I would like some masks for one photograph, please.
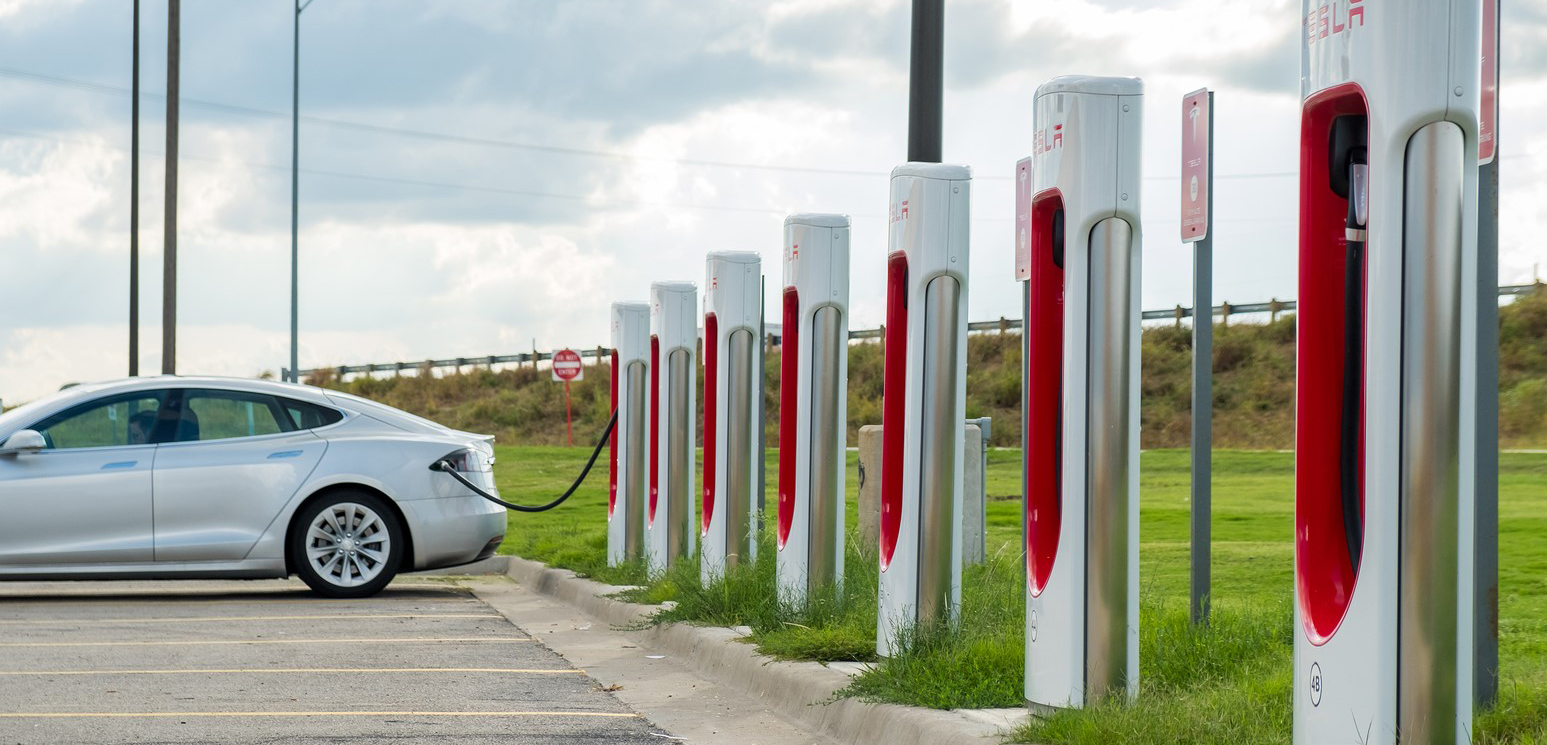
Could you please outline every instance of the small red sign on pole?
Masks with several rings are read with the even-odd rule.
[[[1206,88],[1184,96],[1182,112],[1181,225],[1181,238],[1183,242],[1194,242],[1206,238],[1209,225],[1208,205],[1210,184],[1211,130],[1210,93]]]
[[[1015,191],[1016,196],[1015,211],[1015,269],[1017,281],[1025,281],[1030,279],[1031,260],[1030,237],[1031,222],[1030,217],[1032,198],[1032,158],[1028,157],[1016,162]]]
[[[1496,149],[1496,123],[1498,115],[1498,103],[1497,94],[1499,81],[1497,59],[1499,49],[1498,30],[1498,0],[1485,0],[1483,4],[1481,85],[1479,113],[1479,165],[1486,165],[1494,160]]]
[[[571,349],[564,349],[554,353],[552,360],[552,371],[553,379],[564,382],[565,386],[566,410],[566,422],[567,438],[569,446],[573,447],[572,426],[572,411],[569,385],[571,381],[583,379],[583,363],[579,354]]]

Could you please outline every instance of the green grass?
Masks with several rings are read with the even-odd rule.
[[[1288,743],[1291,699],[1293,454],[1261,451],[1216,451],[1214,458],[1213,624],[1199,631],[1187,621],[1189,456],[1185,450],[1153,450],[1141,454],[1141,697],[1131,705],[1109,704],[1040,721],[1017,734],[1027,741],[1050,743]],[[921,634],[909,655],[880,661],[874,670],[858,677],[844,695],[940,708],[1021,706],[1023,608],[1019,573],[1018,450],[990,450],[988,475],[990,563],[966,571],[962,623],[953,636]],[[1501,457],[1500,614],[1501,696],[1496,709],[1477,714],[1478,743],[1547,743],[1547,540],[1547,454],[1506,453]],[[723,582],[704,587],[692,559],[630,595],[643,602],[677,601],[659,620],[752,627],[752,641],[771,656],[799,659],[874,659],[876,564],[850,540],[845,591],[804,608],[780,608],[773,599],[773,562],[762,560],[729,573]],[[614,584],[643,584],[642,567],[605,568],[606,470],[600,467],[566,505],[541,515],[511,513],[509,534],[501,551],[565,567]],[[524,503],[543,503],[567,486],[590,452],[584,448],[497,447],[496,479],[505,498]],[[848,525],[857,526],[857,463],[850,453]],[[769,451],[769,479],[773,480],[776,453]],[[766,535],[760,555],[773,555]]]
[[[470,364],[462,374],[361,377],[342,383],[328,370],[319,371],[307,381],[356,393],[460,429],[497,435],[502,443],[563,445],[566,434],[564,386],[552,382],[548,371],[527,367],[492,371]],[[1293,448],[1296,317],[1285,313],[1275,322],[1216,325],[1214,343],[1214,442],[1216,448]],[[1502,445],[1513,448],[1547,447],[1547,291],[1520,297],[1500,309],[1499,434]],[[1142,334],[1141,446],[1147,449],[1188,446],[1191,429],[1191,330],[1185,327],[1153,326]],[[968,336],[966,417],[992,416],[997,443],[1020,443],[1020,334],[1012,332],[987,332]],[[866,342],[849,345],[848,443],[854,445],[860,425],[880,422],[883,381],[882,344]],[[607,365],[588,365],[584,380],[571,386],[575,443],[593,442],[608,419],[610,373]],[[779,417],[778,384],[780,352],[774,348],[766,357],[764,409],[768,442],[775,442]]]

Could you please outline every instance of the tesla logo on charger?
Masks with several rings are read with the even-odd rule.
[[[1356,25],[1363,28],[1365,7],[1362,0],[1333,0],[1333,2],[1321,5],[1305,16],[1307,44],[1314,44],[1318,41],[1350,30]]]
[[[894,224],[907,220],[909,209],[909,204],[908,200],[902,200],[900,207],[894,204],[890,209],[890,224]]]
[[[1039,130],[1034,137],[1034,153],[1040,155],[1062,147],[1064,134],[1062,130],[1062,124],[1057,124],[1053,127],[1051,139],[1048,135],[1047,130]]]
[[[797,261],[799,253],[799,244],[793,244],[785,253],[785,257],[786,261]]]

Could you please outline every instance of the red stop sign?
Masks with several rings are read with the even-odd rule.
[[[580,355],[574,351],[567,348],[554,353],[552,360],[552,367],[553,377],[557,380],[567,382],[579,379],[583,371],[583,365]]]

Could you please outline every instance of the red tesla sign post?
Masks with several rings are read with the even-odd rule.
[[[583,365],[580,355],[571,349],[563,349],[554,353],[552,360],[552,374],[554,380],[564,382],[565,386],[566,410],[566,424],[567,438],[569,446],[573,447],[572,428],[572,411],[570,399],[570,382],[583,379]]]
[[[1212,363],[1212,204],[1213,94],[1206,87],[1183,97],[1181,128],[1182,152],[1180,195],[1181,241],[1194,245],[1193,360],[1193,422],[1191,456],[1191,617],[1195,624],[1206,624],[1209,613],[1211,536]]]

